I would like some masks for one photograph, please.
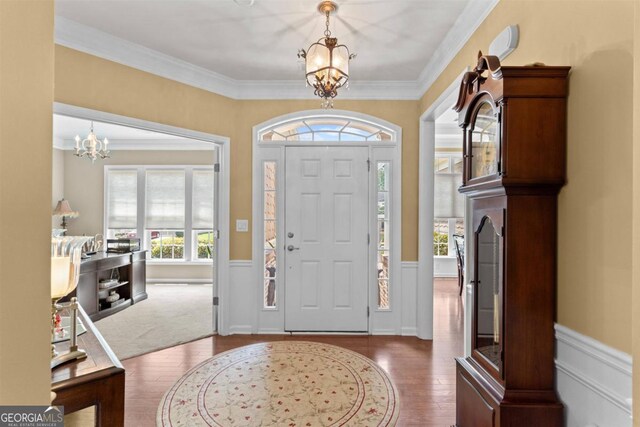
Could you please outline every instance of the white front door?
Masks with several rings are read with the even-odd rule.
[[[368,149],[364,147],[286,147],[285,230],[285,331],[368,331],[367,303],[368,263]]]

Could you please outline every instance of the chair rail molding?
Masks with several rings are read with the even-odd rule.
[[[566,408],[566,427],[632,427],[632,356],[610,347],[592,338],[588,337],[562,325],[555,324],[556,342],[556,356],[555,360],[557,391]]]

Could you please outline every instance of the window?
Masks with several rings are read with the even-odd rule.
[[[107,200],[106,202],[108,214],[107,221],[107,238],[128,238],[137,236],[137,182],[138,178],[136,169],[110,170],[106,181],[107,189]]]
[[[169,260],[184,259],[184,231],[152,230],[147,230],[147,241],[150,242],[150,259]]]
[[[455,250],[452,234],[464,234],[464,197],[458,192],[458,188],[462,183],[462,156],[457,153],[436,153],[434,161],[434,256],[455,256]]]
[[[146,170],[146,212],[145,227],[147,234],[147,240],[150,244],[151,252],[150,259],[183,259],[185,254],[184,248],[185,242],[184,236],[185,224],[185,170]]]
[[[264,204],[263,206],[264,228],[264,308],[276,308],[276,276],[277,272],[276,219],[276,163],[272,161],[263,162],[263,180],[264,184],[263,193]]]
[[[214,245],[215,241],[214,234],[214,219],[215,211],[214,207],[215,203],[214,196],[214,172],[210,169],[194,169],[192,175],[192,221],[191,226],[194,234],[192,238],[194,251],[193,259],[198,260],[205,260],[213,258]]]
[[[391,141],[395,139],[394,131],[369,122],[339,117],[323,117],[321,118],[315,118],[297,119],[275,125],[259,133],[259,140],[264,141],[368,141]]]
[[[449,256],[449,225],[447,219],[434,219],[434,256]]]
[[[389,204],[390,174],[390,162],[377,162],[377,245],[377,269],[378,291],[378,309],[390,309],[389,292],[389,252],[390,208]]]
[[[149,259],[159,261],[206,261],[214,258],[216,235],[214,229],[215,197],[214,190],[214,173],[212,168],[204,167],[167,167],[141,166],[125,168],[107,166],[105,202],[107,210],[106,221],[107,238],[121,238],[140,237],[144,248],[149,250]]]

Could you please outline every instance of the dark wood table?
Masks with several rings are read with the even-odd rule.
[[[53,402],[54,405],[63,405],[66,414],[96,405],[95,426],[120,427],[124,425],[125,370],[104,339],[81,307],[78,314],[88,331],[78,337],[78,346],[87,352],[87,358],[82,360],[69,362],[52,369],[52,389],[57,395]],[[68,351],[69,341],[56,344],[56,350],[61,353]]]

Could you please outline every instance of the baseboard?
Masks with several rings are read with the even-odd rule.
[[[169,278],[171,279],[163,278],[156,278],[158,279],[150,278],[146,278],[146,284],[212,284],[212,279],[196,279],[174,278]]]
[[[401,335],[404,336],[417,336],[417,328],[415,327],[402,327],[401,330]]]
[[[556,336],[556,378],[558,394],[565,405],[566,427],[632,427],[632,356],[612,348],[594,339],[578,333],[564,326],[555,324]]]
[[[281,329],[273,328],[262,328],[257,331],[258,334],[271,335],[288,335],[290,334]]]
[[[394,329],[390,329],[376,328],[378,329],[373,329],[371,333],[373,335],[397,335],[397,331]]]
[[[233,325],[229,327],[229,334],[252,334],[252,329],[251,325]]]

